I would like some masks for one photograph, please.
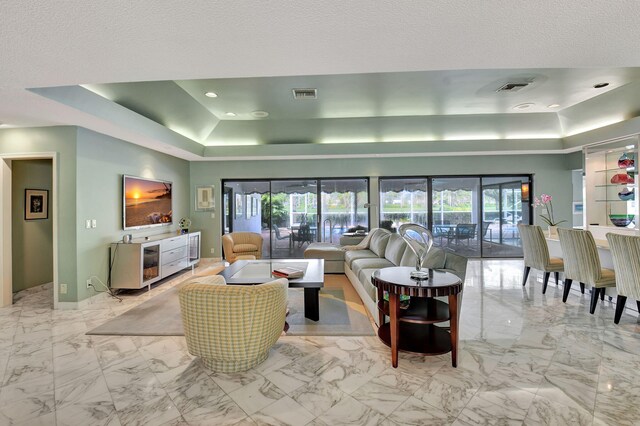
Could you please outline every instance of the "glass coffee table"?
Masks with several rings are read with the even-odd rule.
[[[304,313],[305,317],[314,321],[319,321],[319,291],[324,285],[324,259],[259,259],[257,260],[238,260],[218,274],[224,277],[227,284],[236,285],[250,285],[261,284],[278,278],[270,273],[275,269],[283,267],[291,267],[305,270],[303,277],[299,278],[289,279],[289,288],[304,288]]]

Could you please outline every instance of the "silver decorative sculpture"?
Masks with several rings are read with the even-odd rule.
[[[420,280],[427,280],[429,275],[427,271],[422,270],[422,265],[433,243],[433,237],[429,230],[419,225],[410,223],[401,225],[398,231],[400,235],[412,250],[416,256],[416,270],[411,272],[411,277]]]

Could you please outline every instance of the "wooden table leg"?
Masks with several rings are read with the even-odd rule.
[[[399,295],[389,291],[389,300],[390,322],[390,334],[391,346],[392,366],[397,369],[398,363],[399,333],[399,309],[400,311]]]
[[[459,336],[458,333],[459,312],[458,308],[459,294],[455,295],[448,295],[449,302],[450,324],[450,328],[452,359],[452,365],[455,369],[457,366],[457,353]]]
[[[383,310],[378,309],[379,319],[379,326],[381,326],[386,323],[385,322],[385,314],[381,311]],[[384,295],[384,291],[380,288],[377,289],[378,303],[382,304],[383,302]]]

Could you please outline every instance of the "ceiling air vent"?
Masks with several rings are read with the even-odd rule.
[[[313,88],[300,88],[296,89],[292,89],[294,99],[296,100],[311,99],[317,99],[317,89]]]
[[[500,93],[501,92],[517,92],[530,85],[533,82],[519,82],[515,83],[511,82],[503,85],[496,90],[496,92]]]

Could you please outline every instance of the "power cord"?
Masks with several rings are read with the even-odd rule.
[[[89,277],[89,280],[92,282],[87,284],[97,293],[108,293],[111,298],[117,299],[121,303],[123,299],[116,294],[115,295],[114,291],[102,282],[99,277],[98,277],[94,275]],[[105,290],[98,290],[93,284],[93,282],[94,278],[103,288],[104,286]]]

